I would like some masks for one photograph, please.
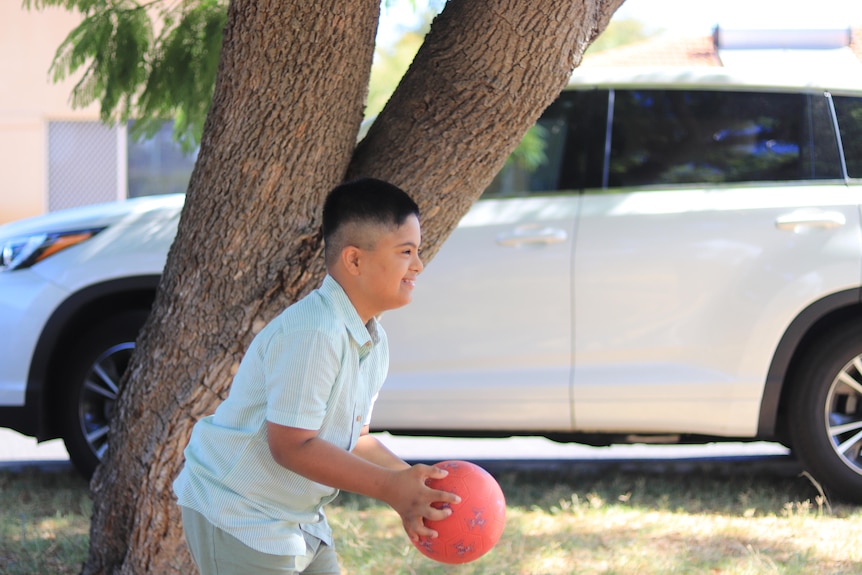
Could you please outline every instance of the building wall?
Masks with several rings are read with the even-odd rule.
[[[69,79],[56,84],[51,81],[49,71],[56,49],[80,20],[80,16],[57,8],[40,11],[28,11],[22,8],[20,0],[3,0],[0,4],[0,224],[48,211],[48,141],[49,123],[53,121],[98,121],[98,105],[92,105],[85,109],[73,110],[70,104],[70,95],[76,79]]]

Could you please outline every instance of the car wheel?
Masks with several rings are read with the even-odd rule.
[[[135,344],[135,340],[148,315],[146,311],[130,311],[115,316],[99,324],[80,336],[68,359],[63,373],[62,432],[65,445],[74,466],[87,478],[91,477],[107,448],[110,423],[120,382],[128,366]]]
[[[862,503],[862,325],[847,325],[823,339],[807,353],[794,377],[789,415],[789,424],[792,449],[803,465],[830,494],[848,501]]]

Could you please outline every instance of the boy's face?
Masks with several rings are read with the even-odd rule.
[[[418,255],[421,238],[419,219],[414,215],[410,215],[401,226],[383,231],[378,235],[373,248],[366,250],[362,249],[360,283],[364,310],[357,307],[365,320],[384,311],[404,306],[411,301],[415,280],[424,267]]]

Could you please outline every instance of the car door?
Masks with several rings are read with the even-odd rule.
[[[375,405],[373,429],[422,430],[505,430],[534,429],[537,424],[550,430],[571,430],[572,302],[572,267],[574,226],[579,205],[578,195],[558,191],[567,127],[565,115],[552,107],[528,138],[542,152],[536,165],[514,159],[464,218],[420,276],[410,305],[386,313],[382,321],[390,341],[390,374]]]
[[[611,95],[614,106],[611,150],[604,174],[608,188],[585,194],[579,218],[575,270],[575,424],[578,430],[608,432],[697,433],[737,436],[754,436],[766,374],[777,343],[793,318],[811,302],[829,293],[858,285],[860,272],[859,191],[843,181],[826,97],[820,95],[626,90]]]

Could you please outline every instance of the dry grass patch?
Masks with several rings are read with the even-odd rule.
[[[454,567],[441,566],[420,554],[405,537],[398,517],[391,509],[373,500],[345,493],[328,510],[345,575],[455,574],[522,575],[851,575],[862,574],[862,508],[818,499],[818,492],[806,478],[745,474],[744,469],[728,475],[703,472],[652,474],[609,469],[598,475],[573,469],[567,473],[506,473],[499,478],[507,499],[508,526],[496,549],[473,563]],[[88,522],[92,507],[85,482],[72,473],[0,472],[0,575],[77,574],[87,554]]]
[[[415,551],[403,535],[400,523],[390,510],[362,498],[345,494],[329,514],[338,536],[345,573],[369,574],[537,574],[665,575],[671,573],[717,575],[781,574],[785,575],[862,574],[862,510],[848,505],[819,506],[811,503],[819,494],[805,478],[752,477],[748,476],[713,477],[701,474],[657,475],[617,472],[600,477],[579,475],[513,474],[499,478],[507,495],[508,511],[507,529],[495,550],[472,564],[453,567],[439,566]]]

